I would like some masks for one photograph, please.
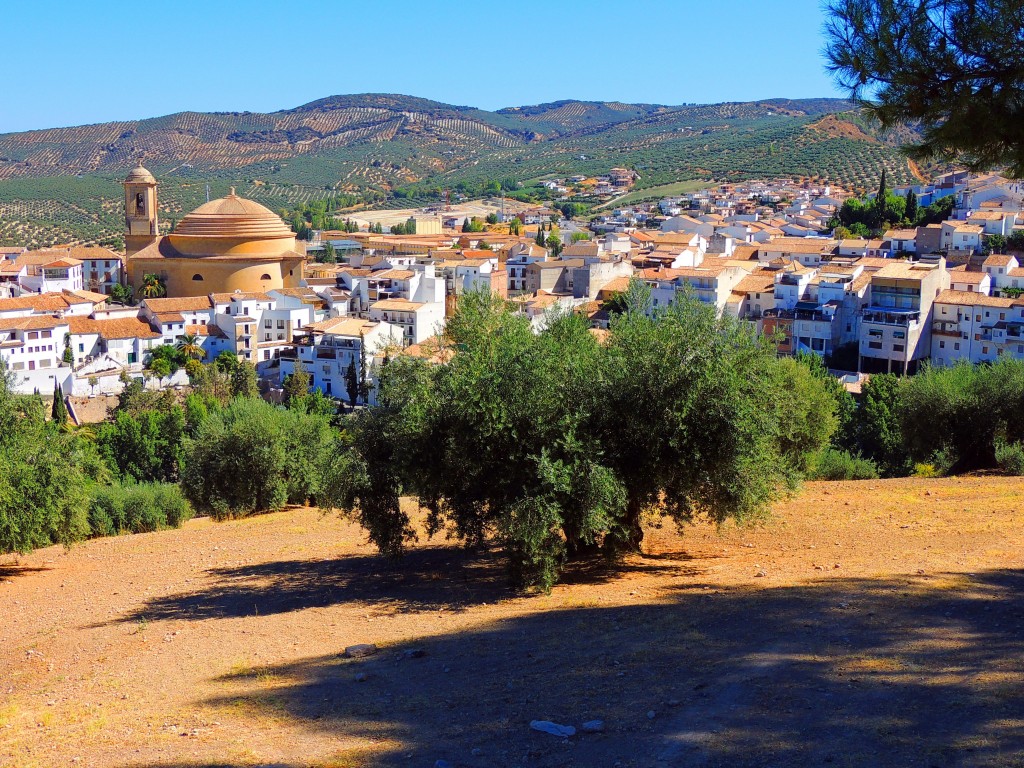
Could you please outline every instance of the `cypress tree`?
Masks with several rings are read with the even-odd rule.
[[[908,191],[906,198],[905,217],[911,226],[915,226],[917,222],[919,208],[916,196],[912,189]]]
[[[68,413],[63,394],[59,384],[55,382],[51,415],[53,422],[59,426],[64,426],[68,420]]]
[[[883,168],[877,193],[875,203],[877,224],[880,228],[884,222],[887,221],[887,197],[888,193],[887,184],[887,173],[885,168]]]

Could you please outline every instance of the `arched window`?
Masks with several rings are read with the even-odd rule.
[[[261,276],[260,280],[271,280],[271,276],[269,274],[265,273]]]
[[[146,212],[145,197],[144,193],[139,192],[141,193],[137,193],[135,202],[136,210],[136,215],[145,215]]]
[[[203,281],[204,279],[202,275],[197,273],[192,276],[192,280],[195,281]]]

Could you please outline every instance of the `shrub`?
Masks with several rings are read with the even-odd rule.
[[[171,527],[180,527],[183,523],[192,518],[193,514],[191,507],[183,495],[179,486],[171,484],[158,484],[153,486],[154,503],[166,520],[166,524]]]
[[[123,503],[125,527],[131,533],[152,532],[166,526],[166,517],[154,502],[154,496],[150,488],[143,486],[136,486],[127,488]]]
[[[871,461],[862,457],[853,455],[846,451],[827,448],[818,455],[817,460],[809,478],[816,480],[836,481],[841,480],[860,480],[875,479],[879,477],[877,466]]]
[[[1009,443],[1004,440],[1000,440],[996,442],[995,451],[996,460],[1001,470],[1007,474],[1018,476],[1024,475],[1024,446],[1019,442]]]
[[[913,476],[920,478],[933,478],[940,477],[942,473],[939,470],[933,463],[916,463],[914,466]]]
[[[177,485],[156,483],[131,485],[96,486],[92,491],[88,515],[90,535],[95,537],[126,533],[150,532],[169,527],[178,527],[192,516],[192,511]]]
[[[117,534],[123,527],[123,489],[119,486],[98,486],[93,492],[90,502],[88,517],[90,536],[97,537]]]
[[[282,509],[287,503],[300,504],[317,497],[321,483],[322,458],[334,449],[328,419],[323,416],[282,409],[256,398],[236,398],[223,410],[211,415],[201,423],[194,438],[187,441],[187,455],[181,482],[182,491],[197,510],[222,519]]]

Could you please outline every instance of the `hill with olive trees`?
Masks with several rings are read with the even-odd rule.
[[[400,95],[366,94],[330,97],[280,112],[179,113],[162,117],[0,135],[0,242],[35,245],[63,241],[98,242],[115,238],[121,227],[119,178],[139,159],[161,179],[161,212],[168,221],[205,200],[207,183],[216,196],[236,185],[240,193],[277,209],[333,195],[355,204],[437,198],[443,188],[471,193],[494,181],[527,182],[550,175],[597,174],[619,165],[638,171],[640,189],[689,180],[724,180],[779,175],[824,177],[854,189],[871,189],[885,167],[893,184],[911,180],[910,169],[892,141],[878,135],[861,120],[852,103],[833,99],[775,99],[756,102],[674,106],[569,100],[489,111]]]

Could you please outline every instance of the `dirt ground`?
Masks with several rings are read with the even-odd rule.
[[[452,766],[1024,766],[1024,572],[1021,567],[1023,481],[995,477],[809,484],[798,497],[778,505],[771,521],[755,528],[651,530],[642,555],[612,567],[599,562],[576,565],[550,595],[523,597],[508,592],[499,561],[490,553],[468,554],[441,541],[419,546],[398,566],[379,560],[357,527],[305,508],[227,524],[197,519],[178,531],[90,541],[69,551],[54,547],[23,558],[0,558],[0,766],[433,766],[440,760]],[[574,726],[600,718],[605,731],[566,739],[530,730],[536,718]],[[339,654],[357,642],[377,644],[378,654],[352,660]]]
[[[405,209],[386,209],[359,211],[346,216],[361,225],[367,225],[380,222],[385,229],[397,224],[404,224],[410,216],[425,216],[424,209],[421,207]],[[450,217],[462,218],[475,216],[482,220],[492,213],[498,213],[501,209],[500,202],[496,199],[467,201],[459,203],[452,203],[450,211],[443,211],[441,215],[445,217]],[[534,206],[527,205],[511,199],[505,199],[505,213],[515,213]],[[443,207],[443,202],[439,204]]]

